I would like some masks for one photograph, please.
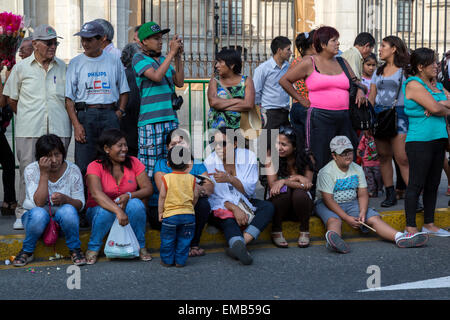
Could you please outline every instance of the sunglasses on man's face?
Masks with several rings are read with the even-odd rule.
[[[41,42],[47,46],[48,47],[50,47],[54,45],[57,46],[55,47],[59,46],[60,43],[58,41],[54,40],[38,40]]]

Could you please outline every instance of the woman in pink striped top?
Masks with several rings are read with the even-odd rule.
[[[306,135],[306,147],[311,150],[315,158],[316,169],[319,170],[331,160],[329,145],[332,138],[339,135],[348,136],[356,150],[358,143],[357,137],[350,120],[349,113],[349,92],[350,84],[336,57],[339,50],[339,33],[335,28],[325,26],[320,28],[315,32],[313,40],[317,54],[305,59],[300,63],[289,70],[280,80],[280,84],[285,90],[289,94],[303,105],[308,107]],[[292,84],[299,80],[305,80],[309,93],[308,99],[304,98],[295,91]],[[360,104],[366,102],[365,93],[359,88],[356,102]],[[353,79],[354,74],[348,63],[343,59]]]

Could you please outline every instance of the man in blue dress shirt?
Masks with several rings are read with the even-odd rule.
[[[292,54],[291,47],[291,42],[287,37],[279,36],[272,40],[271,45],[271,50],[274,56],[258,66],[255,70],[253,78],[255,89],[255,104],[261,106],[261,111],[264,116],[264,129],[267,129],[267,147],[270,148],[270,129],[278,129],[283,125],[289,125],[289,121],[290,97],[279,84],[279,80],[287,71],[289,67],[289,60]]]

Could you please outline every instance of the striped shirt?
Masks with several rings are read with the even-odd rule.
[[[171,98],[174,90],[173,79],[175,72],[174,68],[170,65],[165,77],[162,78],[161,82],[154,82],[143,75],[150,68],[158,69],[164,61],[166,57],[160,56],[160,65],[152,58],[142,53],[136,53],[132,60],[132,65],[136,75],[136,82],[141,96],[139,120],[138,121],[138,127],[142,127],[149,124],[172,121],[178,122],[176,114],[172,107],[172,100]],[[170,83],[167,81],[166,77],[169,79]]]

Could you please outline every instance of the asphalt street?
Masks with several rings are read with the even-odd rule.
[[[82,266],[76,273],[70,269],[70,261],[42,262],[31,264],[23,268],[0,266],[0,299],[87,300],[260,300],[421,300],[450,300],[450,284],[445,288],[431,288],[365,292],[358,292],[376,283],[368,279],[375,274],[371,271],[374,267],[379,269],[377,276],[381,287],[450,276],[450,265],[449,238],[431,238],[428,244],[423,248],[403,249],[397,248],[394,244],[375,238],[367,237],[348,240],[352,250],[349,254],[344,255],[331,252],[326,249],[323,241],[314,241],[311,247],[304,249],[297,248],[293,242],[289,249],[280,249],[265,243],[256,244],[250,247],[254,262],[249,266],[244,266],[225,255],[223,249],[210,249],[204,257],[189,258],[185,268],[167,268],[160,265],[160,259],[156,252],[151,262],[100,259],[94,266]]]

